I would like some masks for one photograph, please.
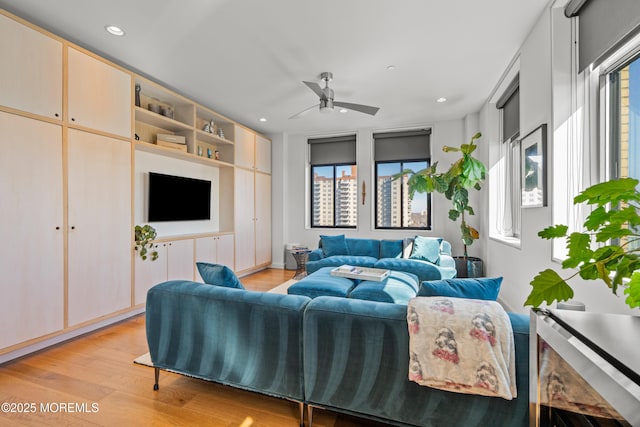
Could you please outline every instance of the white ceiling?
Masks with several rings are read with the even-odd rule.
[[[318,3],[302,0],[0,0],[1,7],[84,47],[149,77],[235,120],[264,133],[318,133],[363,128],[386,129],[460,118],[481,108],[549,0],[326,0]],[[313,111],[299,119],[289,120],[290,116],[317,103],[317,96],[301,82],[312,81],[323,71],[334,72],[333,88],[336,100],[377,106],[381,109],[375,117],[356,112],[325,114]],[[103,28],[110,23],[126,30],[126,36],[119,38],[109,35]],[[434,101],[445,96],[449,101],[439,104]],[[269,119],[266,123],[258,122],[260,116]],[[388,65],[394,65],[396,69],[388,72]]]

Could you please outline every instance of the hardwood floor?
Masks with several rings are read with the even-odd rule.
[[[0,366],[0,401],[3,405],[0,420],[2,426],[44,425],[93,426],[163,426],[167,425],[184,426],[192,425],[211,426],[264,427],[298,426],[298,404],[292,402],[163,371],[160,375],[160,390],[153,392],[153,369],[132,363],[135,358],[147,352],[144,315],[140,315],[111,326]],[[248,290],[268,290],[291,278],[294,271],[270,269],[240,279]],[[321,410],[314,410],[314,426],[329,427],[381,426],[374,423]]]

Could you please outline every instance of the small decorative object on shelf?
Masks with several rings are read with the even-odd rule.
[[[197,150],[197,154],[198,156],[202,156],[202,147],[200,146],[198,146]]]
[[[171,119],[175,118],[174,117],[174,111],[172,107],[168,106],[166,107],[160,107],[160,111],[162,115]]]
[[[223,129],[219,127],[217,131],[217,133],[218,137],[223,138],[225,138]]]
[[[148,110],[158,114],[160,113],[160,108],[159,104],[151,103],[149,103],[148,106]]]
[[[215,124],[213,120],[211,120],[209,124],[209,131],[210,133],[214,133],[215,131]]]
[[[140,97],[141,88],[140,84],[136,84],[135,87],[135,105],[136,107],[140,107],[141,106],[141,102]]]
[[[211,128],[210,123],[205,123],[202,130],[205,132],[211,133],[212,132]]]
[[[210,158],[212,157],[212,151],[209,147],[207,150],[207,157]]]
[[[220,152],[217,150],[216,149],[214,153],[215,155],[215,160],[220,160]]]

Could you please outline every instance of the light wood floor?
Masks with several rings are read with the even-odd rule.
[[[0,404],[9,403],[9,409],[19,410],[23,413],[7,413],[5,404],[0,413],[0,426],[26,425],[111,426],[154,426],[177,425],[260,427],[298,426],[298,404],[293,402],[244,391],[163,371],[160,375],[160,390],[153,392],[153,369],[132,363],[135,358],[147,352],[144,314],[92,333],[0,366]],[[294,272],[284,270],[270,269],[240,279],[247,289],[266,291],[291,278]],[[314,427],[353,427],[382,425],[326,411],[314,410]]]

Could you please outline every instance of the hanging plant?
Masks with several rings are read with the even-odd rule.
[[[153,246],[153,241],[157,236],[155,228],[147,224],[143,226],[137,225],[135,227],[135,242],[136,244],[134,249],[137,251],[142,260],[147,260],[148,257],[151,257],[151,261],[155,261],[158,257],[158,252],[154,250],[151,250]]]

